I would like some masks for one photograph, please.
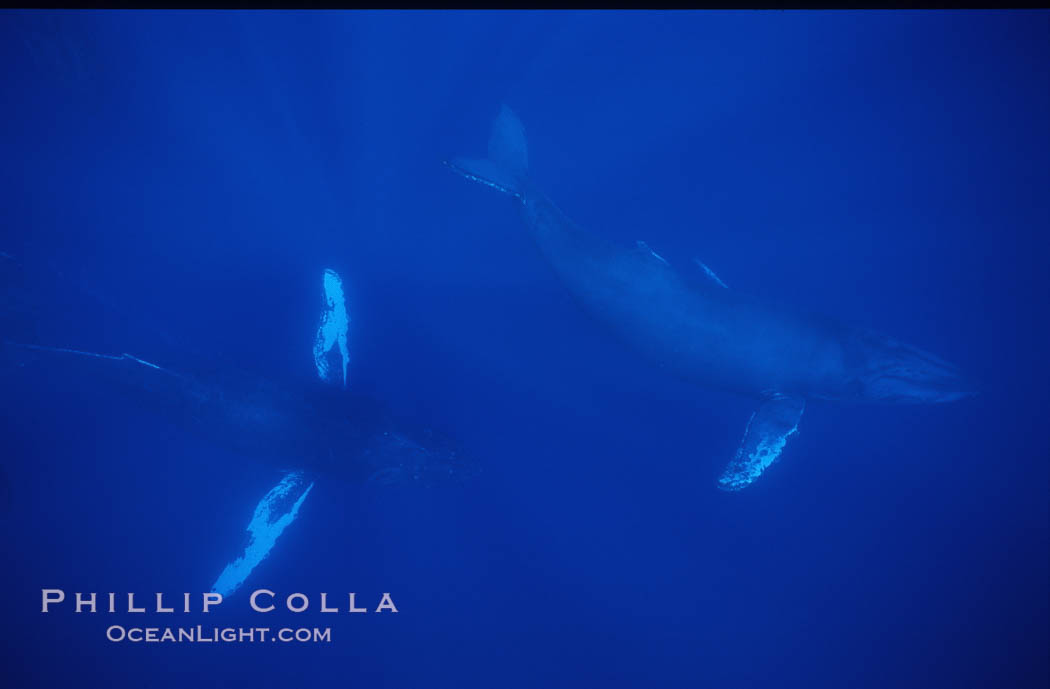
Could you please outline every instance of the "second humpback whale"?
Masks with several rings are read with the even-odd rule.
[[[796,313],[766,304],[727,288],[705,264],[698,264],[711,280],[704,282],[684,279],[665,259],[639,240],[634,248],[621,248],[579,227],[534,185],[528,174],[528,154],[524,129],[514,112],[504,105],[493,125],[486,159],[454,159],[445,163],[461,175],[514,197],[536,244],[563,283],[585,308],[630,344],[677,375],[696,383],[750,395],[760,402],[747,425],[740,447],[717,483],[724,490],[738,490],[752,483],[779,457],[788,438],[796,432],[807,399],[867,401],[889,403],[935,403],[953,401],[971,394],[956,368],[936,356],[876,332],[849,326],[831,318]]]
[[[77,379],[100,391],[122,391],[139,407],[150,409],[221,448],[243,454],[283,471],[283,478],[260,500],[248,526],[249,538],[243,555],[230,562],[217,579],[212,591],[224,595],[232,594],[268,554],[283,531],[293,522],[316,479],[331,478],[356,483],[435,485],[465,479],[477,473],[473,456],[462,451],[455,440],[433,428],[395,416],[384,402],[347,388],[349,315],[339,274],[329,269],[322,273],[322,310],[312,354],[317,379],[285,375],[261,375],[212,361],[172,366],[126,353],[106,353],[56,345],[41,339],[38,331],[50,322],[65,322],[69,309],[57,307],[64,289],[51,271],[28,271],[11,256],[0,256],[0,378],[8,388],[15,379],[22,385],[43,385],[61,394],[64,382]],[[6,475],[0,470],[0,502],[7,493]],[[182,351],[178,357],[184,361],[197,358]]]

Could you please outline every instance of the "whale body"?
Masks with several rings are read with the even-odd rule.
[[[779,457],[788,437],[795,433],[807,399],[901,403],[935,403],[953,401],[971,394],[956,367],[929,353],[873,331],[852,327],[832,318],[795,312],[761,302],[726,286],[707,266],[697,261],[709,280],[687,279],[641,240],[633,247],[620,247],[578,226],[535,186],[528,173],[528,153],[524,129],[515,113],[504,105],[492,128],[487,159],[456,158],[445,163],[460,175],[514,197],[531,235],[554,272],[585,309],[633,347],[675,375],[698,384],[748,395],[761,401],[748,424],[740,448],[717,483],[724,490],[738,490],[750,484]]]
[[[66,394],[69,380],[81,381],[91,392],[121,391],[138,406],[148,409],[219,446],[281,469],[284,477],[258,502],[247,528],[248,535],[243,554],[230,562],[215,581],[211,591],[223,596],[231,595],[270,553],[278,539],[298,515],[317,478],[335,478],[361,483],[433,485],[467,478],[475,472],[474,460],[445,435],[391,415],[386,405],[370,396],[347,390],[349,354],[347,337],[349,322],[341,280],[333,269],[322,272],[323,306],[313,354],[318,380],[306,381],[252,374],[231,365],[184,364],[195,357],[183,351],[175,357],[184,363],[176,369],[130,354],[107,353],[60,346],[39,335],[40,326],[57,324],[63,338],[69,311],[58,308],[67,289],[52,271],[27,271],[11,256],[0,251],[0,380],[8,391],[13,382]],[[0,511],[10,504],[10,492],[6,473],[0,465]]]
[[[166,359],[126,353],[88,351],[38,336],[38,322],[63,319],[54,309],[61,301],[51,283],[55,276],[28,270],[12,258],[0,263],[0,375],[21,377],[27,385],[44,385],[60,391],[65,381],[76,380],[97,392],[119,391],[141,408],[149,409],[183,429],[215,445],[250,457],[261,463],[280,468],[295,466],[305,473],[360,483],[373,479],[385,482],[406,481],[429,484],[473,476],[473,459],[459,450],[456,443],[433,429],[394,416],[383,401],[345,387],[347,354],[328,369],[329,350],[346,352],[344,322],[342,337],[324,337],[332,320],[331,309],[324,310],[314,358],[319,370],[317,380],[279,374],[262,375],[242,369],[230,361],[220,364],[179,349],[171,351]],[[326,294],[335,273],[324,271]]]

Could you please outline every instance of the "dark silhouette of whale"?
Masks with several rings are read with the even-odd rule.
[[[62,343],[38,341],[34,325],[37,320],[54,317],[51,295],[42,293],[16,260],[8,259],[0,264],[0,294],[5,300],[0,319],[0,359],[7,363],[5,375],[21,375],[39,384],[62,385],[63,381],[78,380],[101,392],[120,390],[139,407],[153,410],[186,431],[222,447],[278,468],[293,466],[307,473],[360,483],[372,480],[388,483],[402,481],[432,484],[474,475],[476,467],[469,455],[459,451],[453,440],[426,426],[396,418],[384,402],[340,385],[341,374],[309,379],[276,373],[265,377],[239,368],[232,362],[217,363],[183,351],[170,356],[184,365],[134,355],[85,351]],[[314,353],[317,364],[324,364],[325,351]]]
[[[711,280],[687,280],[642,241],[632,248],[618,247],[576,225],[539,191],[528,176],[528,154],[524,130],[517,116],[504,105],[493,126],[486,159],[454,159],[445,163],[461,175],[514,197],[531,235],[562,282],[589,312],[613,329],[623,339],[668,370],[689,381],[756,397],[762,401],[747,426],[741,446],[718,482],[724,490],[738,490],[750,484],[778,458],[788,437],[795,433],[807,399],[850,400],[891,403],[936,403],[957,400],[970,393],[956,368],[933,355],[875,332],[851,327],[830,318],[796,313],[762,303],[728,288],[704,264],[699,265]]]
[[[139,407],[154,412],[208,442],[277,469],[293,466],[309,474],[358,483],[377,481],[388,483],[404,481],[429,485],[470,476],[475,472],[468,455],[460,452],[453,441],[430,428],[396,418],[381,400],[316,381],[291,381],[278,377],[263,377],[224,365],[188,371],[173,369],[130,354],[117,355],[6,341],[0,347],[8,349],[8,358],[18,358],[20,371],[37,381],[52,380],[58,385],[74,378],[99,391],[119,391]]]
[[[248,527],[249,539],[243,555],[227,565],[212,588],[223,596],[233,593],[268,554],[281,534],[294,519],[317,478],[334,478],[361,483],[433,485],[468,478],[478,471],[473,459],[448,437],[425,426],[394,417],[380,400],[345,389],[349,352],[347,346],[348,317],[338,274],[325,270],[322,315],[313,356],[319,379],[294,381],[288,376],[259,376],[229,365],[209,363],[171,367],[132,355],[87,351],[43,341],[38,332],[45,323],[61,323],[52,272],[41,270],[35,282],[12,256],[0,252],[0,380],[9,391],[15,382],[61,391],[70,380],[82,381],[93,391],[122,391],[137,405],[151,410],[219,447],[245,454],[286,474],[260,501]],[[9,502],[7,476],[0,466],[0,507]],[[199,357],[183,352],[177,358],[185,362]]]

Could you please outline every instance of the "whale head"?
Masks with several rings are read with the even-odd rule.
[[[894,404],[927,404],[957,401],[976,394],[975,386],[963,376],[957,367],[928,352],[873,331],[857,330],[850,334],[850,348],[857,357],[858,364],[854,371],[853,388],[862,400]]]
[[[397,432],[384,432],[374,448],[373,461],[377,468],[368,479],[369,483],[390,484],[412,484],[427,487],[448,483],[457,483],[470,479],[479,473],[480,467],[474,457],[430,429],[425,429],[417,440]]]

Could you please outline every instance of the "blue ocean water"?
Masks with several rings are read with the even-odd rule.
[[[483,467],[472,480],[424,489],[320,480],[295,521],[240,591],[210,613],[74,613],[70,605],[41,614],[41,591],[203,593],[240,549],[255,505],[282,473],[196,436],[134,399],[68,374],[0,377],[6,504],[3,527],[3,686],[710,687],[1040,687],[1048,685],[1048,496],[1047,231],[1050,226],[1050,14],[1043,12],[561,12],[6,12],[0,14],[3,219],[0,246],[75,308],[36,308],[48,345],[150,356],[178,367],[209,358],[284,379],[310,375],[322,269],[342,274],[351,312],[351,385],[382,398],[400,417],[453,434]],[[628,247],[640,239],[684,272],[699,258],[733,289],[887,332],[954,362],[981,384],[977,398],[937,406],[811,405],[781,460],[744,492],[721,493],[714,482],[735,451],[755,401],[678,381],[619,343],[580,309],[533,246],[510,200],[451,174],[442,161],[483,151],[501,102],[511,105],[527,127],[532,178],[578,224]],[[114,643],[105,638],[108,625],[331,626],[330,643]],[[252,613],[244,597],[256,588],[310,596],[309,612]],[[375,604],[390,591],[399,613],[320,614],[319,593]]]

